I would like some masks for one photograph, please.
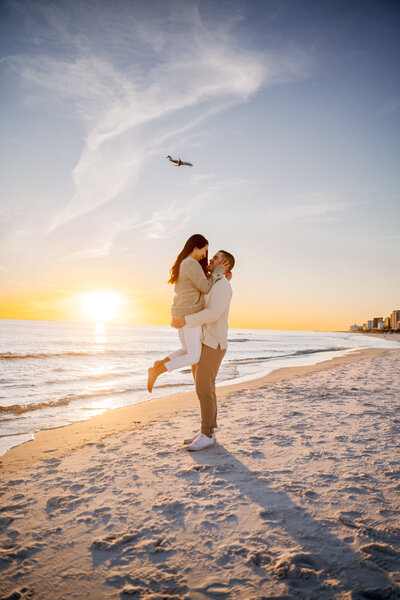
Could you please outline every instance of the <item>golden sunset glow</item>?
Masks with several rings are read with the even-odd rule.
[[[100,291],[85,293],[82,297],[82,309],[85,316],[97,322],[106,322],[114,319],[119,315],[123,301],[123,297],[118,292]]]
[[[304,7],[307,34],[295,25],[300,3],[269,16],[272,5],[286,2],[231,2],[233,11],[223,11],[221,1],[199,2],[178,2],[82,1],[76,14],[65,0],[26,2],[3,2],[2,66],[7,76],[7,94],[2,107],[7,131],[0,139],[3,160],[0,217],[0,319],[14,319],[77,322],[114,322],[138,325],[169,325],[174,288],[167,284],[173,263],[191,234],[200,233],[209,241],[209,259],[222,248],[235,256],[230,327],[296,330],[347,330],[349,325],[390,314],[400,299],[400,277],[394,277],[394,258],[399,251],[398,141],[400,85],[393,59],[397,46],[398,2],[375,2],[377,14],[360,9],[359,19],[353,16],[352,2],[326,15]],[[333,19],[344,38],[333,41]],[[189,161],[192,167],[171,163],[167,157]],[[316,48],[307,41],[324,39],[327,43]],[[374,42],[366,33],[372,23]],[[243,148],[251,148],[251,159],[244,155]],[[262,22],[266,34],[258,35]]]

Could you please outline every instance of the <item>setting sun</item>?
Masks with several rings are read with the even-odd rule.
[[[116,292],[111,292],[99,291],[97,292],[93,292],[87,293],[82,296],[82,308],[85,315],[96,322],[104,322],[109,321],[117,317],[119,314],[123,300],[122,295]]]

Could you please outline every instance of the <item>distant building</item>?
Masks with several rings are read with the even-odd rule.
[[[350,331],[355,331],[360,330],[364,331],[377,330],[400,330],[400,310],[394,310],[391,315],[385,318],[381,317],[377,317],[370,319],[365,323],[361,326],[355,324],[350,326]]]
[[[391,328],[393,329],[397,329],[397,323],[400,322],[400,310],[395,310],[392,312],[391,319]]]
[[[374,329],[378,328],[380,322],[383,322],[383,318],[381,317],[377,318],[374,318],[373,321],[373,327]]]

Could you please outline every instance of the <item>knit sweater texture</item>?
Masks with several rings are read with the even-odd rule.
[[[212,274],[208,278],[205,274],[201,266],[197,260],[191,257],[187,257],[181,262],[180,266],[178,279],[175,284],[175,294],[171,310],[172,316],[185,316],[199,312],[204,309],[204,295],[210,291],[215,282],[220,280],[224,272],[221,266],[216,266]]]

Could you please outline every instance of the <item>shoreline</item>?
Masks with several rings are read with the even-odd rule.
[[[80,448],[100,443],[103,439],[140,429],[154,422],[170,420],[179,415],[198,409],[198,400],[194,390],[151,400],[134,405],[108,410],[85,421],[81,421],[60,427],[39,431],[33,439],[13,447],[6,451],[0,458],[0,466],[3,473],[27,468],[39,462],[55,458],[61,458],[71,454]],[[353,351],[340,356],[310,365],[278,368],[267,375],[249,380],[218,387],[218,405],[222,406],[230,401],[235,393],[254,389],[330,369],[339,366],[390,353],[394,349],[384,349],[372,348]]]
[[[385,331],[379,332],[363,332],[358,331],[354,332],[350,332],[350,333],[355,334],[360,334],[364,336],[371,337],[373,337],[390,341],[395,341],[400,343],[400,332],[389,332]]]

